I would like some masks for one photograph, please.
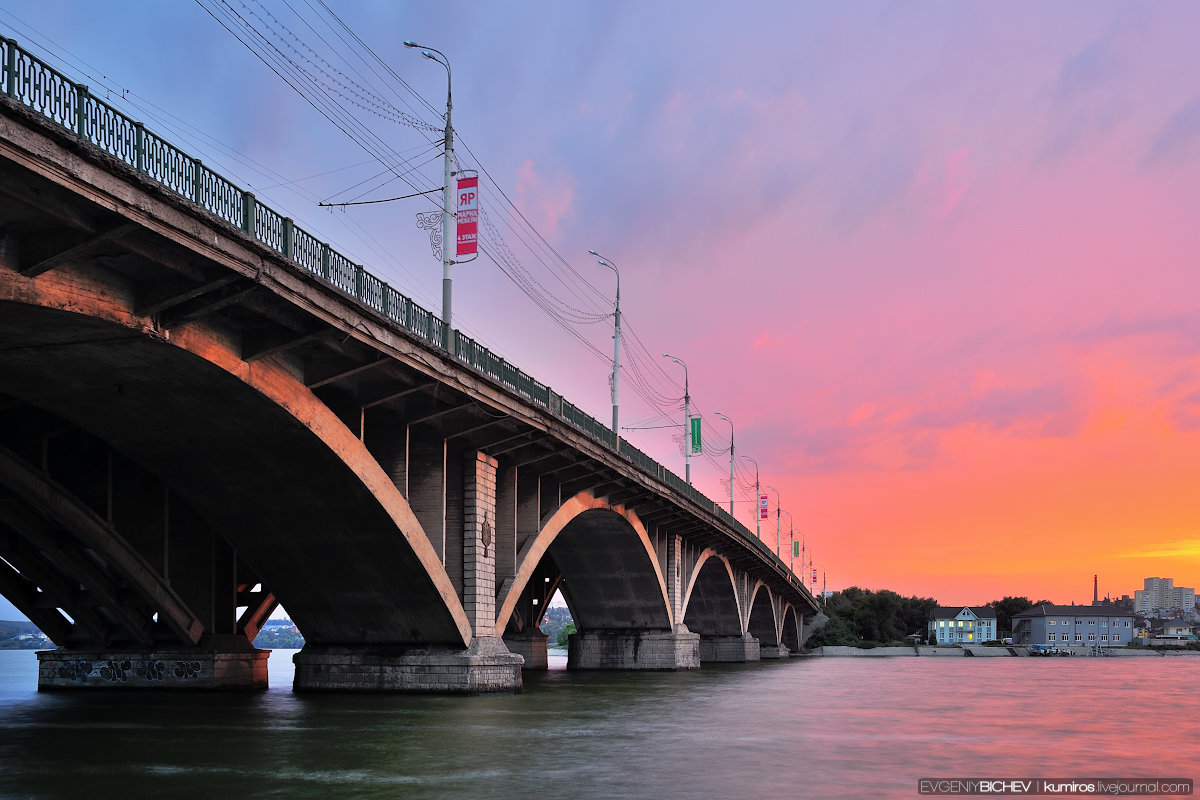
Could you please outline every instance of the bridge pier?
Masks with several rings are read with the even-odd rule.
[[[682,624],[670,631],[604,630],[576,633],[569,637],[567,669],[594,670],[679,670],[700,668],[700,635],[691,632]]]
[[[700,663],[739,663],[760,661],[761,655],[759,640],[748,633],[738,636],[702,636],[700,642]]]
[[[790,652],[788,648],[782,645],[761,645],[760,650],[760,657],[762,660],[779,659],[785,659],[790,656]]]
[[[509,652],[499,637],[478,637],[466,651],[437,647],[410,649],[385,646],[307,646],[292,658],[295,665],[293,691],[359,691],[455,694],[520,693],[522,686],[522,656]]]
[[[113,650],[60,648],[36,653],[39,662],[38,691],[85,689],[128,689],[132,688],[220,690],[266,690],[268,686],[267,662],[271,651],[254,649],[211,650],[182,648],[146,650],[133,649]]]
[[[536,628],[530,631],[505,636],[504,641],[509,651],[524,657],[524,670],[548,670],[548,637]]]

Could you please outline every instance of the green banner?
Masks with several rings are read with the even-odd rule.
[[[696,416],[691,418],[690,422],[691,426],[691,451],[694,455],[702,452],[701,432],[701,417]]]
[[[794,557],[800,557],[801,553],[800,552],[800,542],[793,542],[793,553]]]

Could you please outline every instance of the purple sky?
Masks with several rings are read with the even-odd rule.
[[[1099,572],[1102,593],[1131,594],[1145,575],[1167,575],[1188,586],[1200,579],[1200,386],[1196,200],[1200,185],[1200,77],[1194,50],[1200,7],[1188,2],[933,3],[337,3],[344,22],[435,109],[369,74],[362,86],[436,127],[445,102],[445,71],[400,45],[406,38],[439,48],[452,60],[460,161],[487,170],[540,236],[595,288],[570,290],[555,259],[489,185],[482,204],[527,272],[562,303],[595,318],[611,310],[612,275],[586,254],[593,247],[621,268],[623,317],[650,358],[623,357],[622,424],[648,426],[681,419],[682,370],[658,356],[665,350],[688,361],[691,394],[714,452],[727,445],[728,428],[713,412],[733,418],[739,452],[753,456],[806,536],[832,589],[855,583],[968,604],[1020,593],[1065,602],[1090,599],[1091,575]],[[440,308],[440,268],[413,216],[434,206],[420,199],[330,213],[317,200],[347,200],[371,188],[382,168],[194,3],[0,2],[0,30],[45,56],[64,60],[63,70],[213,167],[435,312]],[[591,350],[554,323],[487,258],[455,268],[455,324],[607,423],[611,320],[576,326]],[[335,38],[317,0],[264,1],[284,44],[300,61],[325,59],[352,76],[367,69]],[[437,136],[359,113],[392,151],[421,163],[412,180],[423,189],[441,185]],[[627,431],[633,443],[683,473],[670,428]],[[726,497],[727,454],[694,462],[693,481],[715,499]],[[256,1],[228,0],[241,15],[270,19]],[[388,197],[413,191],[395,180],[359,198]],[[751,526],[752,492],[738,487],[739,516]]]

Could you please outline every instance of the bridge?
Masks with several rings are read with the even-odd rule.
[[[307,641],[295,658],[294,690],[518,691],[523,669],[545,669],[548,643],[538,627],[550,599],[561,590],[579,629],[569,642],[568,669],[694,669],[707,662],[783,657],[798,650],[818,604],[778,556],[714,502],[549,388],[468,338],[230,182],[4,38],[0,41],[0,591],[47,634],[57,649],[39,653],[39,688],[114,687],[263,688],[268,654],[251,645],[264,620],[282,603]]]

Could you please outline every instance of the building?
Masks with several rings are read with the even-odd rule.
[[[1151,615],[1157,610],[1191,612],[1195,611],[1195,589],[1186,587],[1174,587],[1172,578],[1159,578],[1154,577],[1144,579],[1144,589],[1135,591],[1134,602],[1135,610],[1142,615]]]
[[[996,639],[997,627],[995,610],[989,606],[963,607],[944,607],[938,606],[932,610],[929,622],[929,635],[938,644],[979,643]]]
[[[1179,624],[1169,624],[1164,626],[1163,631],[1159,634],[1152,636],[1148,642],[1153,645],[1186,645],[1199,640],[1191,626]]]
[[[1108,606],[1041,605],[1013,616],[1013,643],[1020,645],[1038,644],[1058,648],[1127,646],[1135,636],[1134,615]]]

